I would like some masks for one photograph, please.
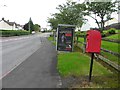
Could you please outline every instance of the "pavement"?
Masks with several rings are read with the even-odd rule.
[[[43,37],[40,37],[41,45],[37,51],[35,52],[29,57],[13,70],[2,79],[2,87],[5,88],[57,88],[61,87],[62,84],[61,81],[60,77],[57,70],[57,53],[55,49],[55,46],[52,45],[51,42],[48,41],[47,38]]]

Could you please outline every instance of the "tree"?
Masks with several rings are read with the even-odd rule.
[[[48,19],[48,23],[50,23],[52,28],[55,29],[56,29],[58,24],[68,24],[75,25],[79,27],[82,25],[84,19],[83,18],[84,13],[82,12],[85,10],[82,10],[86,7],[85,6],[84,4],[78,4],[75,2],[67,1],[69,2],[64,3],[66,4],[60,5],[56,8],[59,10],[59,13],[56,13],[52,15],[53,17]]]
[[[49,22],[52,29],[57,29],[58,23],[59,25],[59,20],[57,20],[57,19],[53,17],[54,18],[48,18],[48,24]]]
[[[26,29],[28,31],[29,30],[29,26],[27,22],[23,27],[25,31]]]
[[[101,30],[101,33],[103,29],[104,30],[105,21],[108,20],[112,19],[111,18],[111,15],[112,13],[117,11],[116,7],[115,9],[116,5],[115,6],[116,2],[90,2],[92,3],[88,2],[87,2],[86,6],[88,13],[87,11],[88,15],[88,16],[92,17],[96,22],[98,26]],[[98,21],[98,19],[99,17],[100,21]]]
[[[40,25],[36,24],[35,23],[34,28],[35,32],[40,32]]]
[[[30,18],[28,23],[25,24],[23,28],[24,28],[24,30],[30,31],[31,34],[33,30],[34,32],[34,25],[31,18]]]
[[[32,20],[30,16],[29,23],[28,21],[30,33],[32,33],[33,30],[34,32],[34,25]]]

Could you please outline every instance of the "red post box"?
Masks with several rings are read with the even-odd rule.
[[[86,52],[91,53],[100,53],[101,45],[101,33],[99,31],[95,30],[90,30],[88,31],[87,32],[87,37],[86,48]]]

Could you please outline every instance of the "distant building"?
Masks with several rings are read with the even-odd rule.
[[[9,20],[5,20],[3,17],[1,21],[0,19],[0,30],[23,30],[23,29],[22,25],[18,24],[14,22],[10,22]]]
[[[116,28],[116,29],[120,29],[120,24],[119,20],[118,20],[114,18],[113,18],[110,20],[105,22],[105,29]]]
[[[119,22],[118,21],[116,18],[112,18],[112,19],[105,22],[105,27]]]
[[[47,28],[41,28],[41,32],[43,32],[47,31]]]

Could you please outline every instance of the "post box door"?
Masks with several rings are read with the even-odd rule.
[[[86,45],[87,43],[86,48],[86,52],[97,53],[99,53],[101,48],[101,35],[99,31],[95,30],[89,30],[87,33],[87,40],[85,41],[87,41]]]

